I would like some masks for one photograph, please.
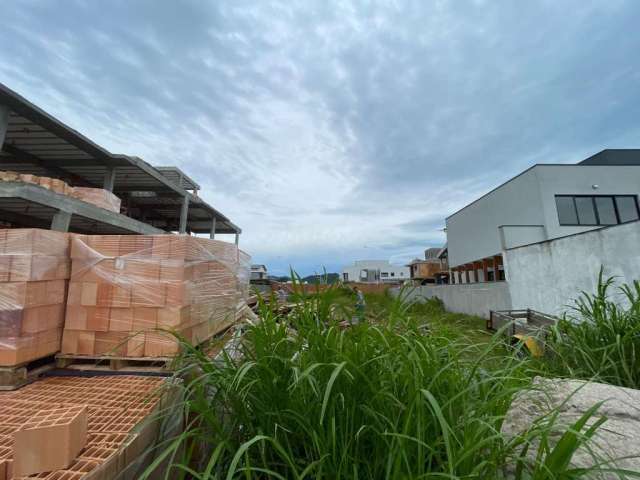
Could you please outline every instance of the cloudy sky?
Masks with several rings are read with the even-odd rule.
[[[240,244],[259,262],[267,264],[272,273],[283,274],[291,264],[305,275],[326,267],[331,272],[356,259],[375,258],[401,263],[444,241],[444,217],[533,163],[573,163],[603,148],[640,146],[640,29],[640,1],[492,1],[434,0],[362,2],[334,1],[285,1],[3,0],[0,21],[0,81],[113,152],[140,156],[154,165],[177,164],[202,185],[204,197],[244,229]]]

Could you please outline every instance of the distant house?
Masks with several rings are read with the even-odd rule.
[[[505,250],[610,226],[638,220],[640,216],[638,197],[640,190],[640,149],[626,150],[605,150],[577,164],[536,164],[463,208],[446,219],[446,227],[451,283],[488,282],[506,280],[503,256]]]
[[[251,265],[251,272],[250,279],[253,280],[263,280],[267,279],[267,269],[265,265],[261,265],[255,264],[256,265]]]
[[[387,261],[383,260],[360,260],[354,262],[354,265],[342,268],[342,281],[347,282],[374,283],[395,283],[410,279],[410,269],[406,266],[393,265]]]
[[[415,281],[423,284],[430,283],[447,283],[448,274],[447,249],[446,246],[441,248],[429,248],[424,251],[424,259],[414,259],[407,265],[410,270],[410,278]]]

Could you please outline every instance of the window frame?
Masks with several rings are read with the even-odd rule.
[[[559,197],[572,199],[575,216],[578,221],[578,223],[562,223],[560,220],[558,208],[556,202],[556,210],[559,226],[586,227],[600,226],[604,227],[622,224],[640,220],[640,208],[638,204],[638,196],[634,194],[601,194],[597,195],[589,194],[556,194],[554,197],[554,201]],[[615,213],[617,223],[613,224],[601,224],[600,218],[595,199],[598,198],[611,198]],[[579,223],[579,219],[575,198],[590,198],[597,223]],[[638,218],[636,220],[632,220],[621,222],[616,199],[620,197],[632,198],[634,201]]]

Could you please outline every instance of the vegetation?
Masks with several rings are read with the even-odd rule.
[[[261,304],[261,322],[247,329],[235,353],[213,360],[187,343],[182,357],[185,401],[184,407],[190,424],[180,437],[168,441],[162,458],[171,458],[173,467],[166,469],[166,478],[228,479],[239,478],[316,479],[503,478],[506,467],[514,479],[585,478],[592,470],[571,468],[570,460],[577,448],[589,441],[603,420],[596,420],[598,405],[552,441],[557,411],[541,419],[520,436],[507,440],[499,431],[514,394],[531,387],[531,363],[504,349],[498,337],[482,336],[482,343],[473,338],[482,320],[448,314],[436,300],[420,306],[380,296],[367,296],[369,315],[364,323],[347,327],[353,317],[351,292],[334,286],[311,296],[296,288],[297,307],[285,317],[268,303]],[[465,328],[455,327],[467,321]],[[534,449],[538,455],[526,455]]]
[[[626,285],[616,287],[614,278],[604,279],[601,270],[596,292],[592,294],[583,292],[576,301],[569,314],[558,322],[549,339],[550,360],[548,364],[555,373],[576,378],[588,379],[636,389],[640,388],[640,282],[636,281],[632,286]],[[626,301],[626,308],[611,300],[612,294],[622,296]]]

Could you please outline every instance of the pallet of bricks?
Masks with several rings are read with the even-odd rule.
[[[249,258],[233,244],[189,236],[166,235],[146,236],[96,236],[74,235],[71,241],[72,268],[68,292],[65,324],[62,343],[62,357],[88,357],[161,358],[170,357],[179,352],[179,342],[169,331],[179,335],[195,345],[203,342],[235,323],[248,295]]]
[[[13,392],[0,392],[0,403],[3,407],[0,413],[0,480],[35,478],[51,480],[109,480],[113,479],[132,480],[138,477],[162,450],[155,447],[157,442],[179,435],[182,428],[180,387],[172,380],[159,377],[127,376],[65,377],[46,378]]]
[[[10,171],[0,171],[0,181],[26,183],[36,185],[59,194],[69,196],[85,202],[90,203],[104,209],[118,213],[120,212],[121,200],[111,192],[100,188],[74,187],[59,179],[28,174],[22,174]]]
[[[70,273],[69,237],[66,233],[35,229],[0,229],[0,366],[3,372],[40,358],[54,354],[59,350],[64,321],[67,286]]]

